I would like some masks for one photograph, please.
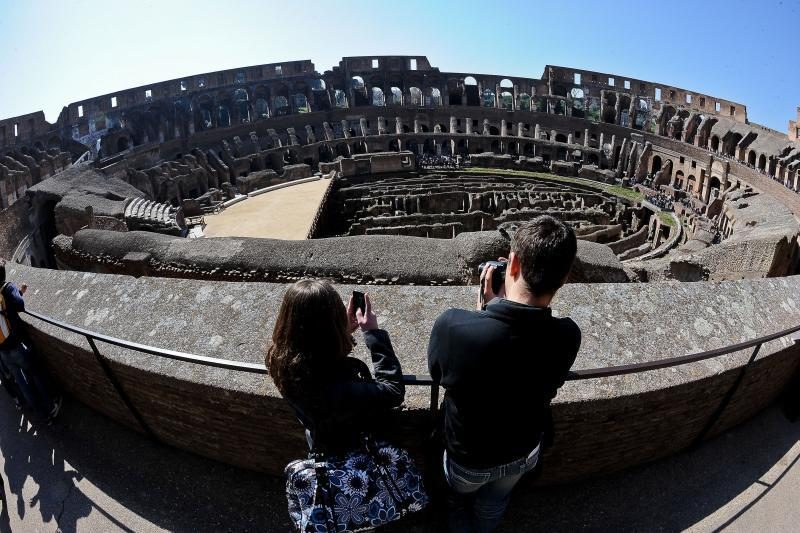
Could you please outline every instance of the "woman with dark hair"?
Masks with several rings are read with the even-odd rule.
[[[401,366],[393,350],[388,333],[380,328],[369,298],[366,294],[364,310],[356,309],[352,297],[346,309],[339,294],[329,282],[317,280],[301,280],[290,287],[285,295],[278,315],[266,361],[270,375],[280,392],[296,411],[305,429],[310,449],[335,454],[358,447],[363,434],[375,429],[392,408],[400,405],[404,397]],[[358,328],[364,332],[365,343],[371,354],[374,370],[374,380],[366,364],[353,357],[348,357],[354,346],[353,334]]]
[[[387,332],[378,328],[377,318],[367,294],[356,304],[352,296],[346,309],[338,293],[329,282],[303,279],[291,286],[286,293],[279,311],[266,361],[270,375],[281,393],[294,409],[305,429],[310,451],[309,458],[290,462],[286,468],[288,509],[290,518],[299,531],[359,531],[380,526],[399,519],[407,513],[422,510],[428,502],[421,476],[406,450],[375,439],[377,431],[388,422],[391,409],[400,405],[404,397],[401,366],[395,355]],[[349,355],[355,343],[352,334],[359,328],[363,331],[366,346],[372,354],[374,379],[365,363]]]

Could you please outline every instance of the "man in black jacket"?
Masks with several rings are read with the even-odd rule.
[[[493,267],[486,268],[481,276],[481,290],[477,312],[451,308],[438,318],[432,330],[428,351],[430,373],[446,390],[443,403],[445,437],[444,472],[451,490],[449,521],[451,531],[492,531],[503,516],[513,488],[523,475],[536,466],[543,435],[550,430],[549,404],[566,378],[580,348],[581,330],[571,319],[553,317],[549,305],[556,292],[566,281],[577,250],[576,236],[570,227],[550,216],[542,216],[519,226],[513,236],[503,286],[497,295],[492,292]]]

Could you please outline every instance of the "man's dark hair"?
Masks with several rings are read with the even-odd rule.
[[[535,295],[551,294],[561,287],[571,268],[577,252],[577,241],[574,231],[567,225],[551,216],[543,215],[520,225],[514,233],[511,240],[511,250],[519,258],[522,276],[531,292]]]
[[[1,258],[0,259],[0,284],[5,282],[6,278],[6,271],[5,262],[6,261]]]

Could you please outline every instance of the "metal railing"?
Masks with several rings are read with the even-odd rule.
[[[63,330],[85,337],[100,366],[125,405],[141,427],[143,431],[155,440],[159,440],[136,407],[117,378],[107,360],[99,351],[96,341],[142,353],[189,363],[230,370],[264,375],[268,373],[266,366],[260,363],[250,363],[193,354],[159,348],[129,341],[81,328],[28,310],[25,314]],[[763,344],[775,340],[785,337],[800,331],[799,325],[769,335],[711,350],[653,361],[570,371],[566,379],[572,381],[620,376],[668,368],[702,361],[753,348],[747,363],[740,368],[734,382],[701,431],[694,440],[695,444],[701,442],[719,419],[741,384],[748,369],[755,360]],[[439,405],[439,386],[430,375],[403,374],[404,385],[431,387],[430,411],[434,417]],[[800,342],[800,337],[792,337],[795,343]]]

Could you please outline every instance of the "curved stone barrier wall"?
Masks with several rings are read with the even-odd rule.
[[[261,363],[285,285],[213,282],[52,271],[12,265],[8,278],[29,284],[28,308],[77,326],[140,343],[204,355]],[[724,346],[795,326],[800,320],[800,277],[712,283],[589,284],[564,286],[553,306],[558,314],[572,316],[584,333],[576,369],[655,360]],[[750,356],[750,350],[689,365],[639,374],[566,383],[554,403],[557,443],[547,452],[543,482],[553,483],[614,471],[672,454],[688,446],[709,420]],[[269,381],[260,376],[171,361],[97,343],[127,392],[159,439],[168,444],[236,465],[280,476],[285,463],[304,454],[304,441],[299,423]],[[471,307],[476,297],[476,287],[384,287],[369,288],[384,327],[390,332],[406,373],[426,373],[427,336],[436,316],[449,306]],[[135,429],[136,424],[102,372],[85,339],[27,317],[34,343],[65,390],[82,402]],[[799,349],[787,338],[765,344],[711,435],[742,421],[771,402],[797,369]],[[396,438],[417,453],[428,433],[428,387],[409,387],[404,412],[400,414]],[[365,357],[363,345],[358,345],[357,356]],[[354,287],[340,286],[343,296]]]

